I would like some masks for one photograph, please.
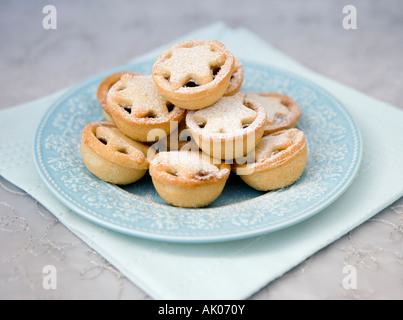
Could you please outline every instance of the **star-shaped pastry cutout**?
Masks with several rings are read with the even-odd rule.
[[[174,91],[182,87],[191,81],[192,81],[197,85],[203,85],[213,81],[214,77],[212,68],[216,68],[224,64],[225,60],[224,55],[217,52],[212,51],[210,45],[198,45],[200,46],[188,47],[181,47],[173,49],[171,56],[160,64],[158,68],[158,73],[168,79]]]
[[[96,130],[95,136],[107,146],[105,147],[113,152],[118,152],[123,153],[138,161],[146,160],[144,154],[148,151],[146,147],[143,146],[139,143],[130,139],[122,133],[119,129],[101,126],[98,126]]]
[[[132,115],[139,118],[150,116],[153,117],[163,117],[168,115],[167,101],[158,91],[155,86],[151,76],[139,76],[123,75],[120,80],[123,89],[116,92],[116,98],[120,105],[124,107],[124,109]]]
[[[242,129],[253,122],[257,116],[257,112],[249,108],[245,104],[245,95],[242,93],[238,93],[233,96],[223,97],[213,105],[204,109],[195,112],[194,117],[195,121],[200,125],[204,125],[204,130],[211,133],[231,133]]]
[[[198,152],[186,151],[171,151],[169,152],[160,152],[155,160],[155,162],[165,163],[169,169],[170,173],[175,173],[176,176],[182,177],[186,179],[192,179],[201,175],[202,173],[204,178],[214,176],[219,170],[215,165],[210,162],[210,157],[205,155]]]
[[[281,98],[273,97],[262,96],[258,94],[253,93],[249,93],[248,96],[254,100],[261,103],[261,104],[264,108],[266,110],[268,123],[271,124],[275,124],[278,118],[279,119],[284,118],[289,116],[290,112],[290,110],[282,103],[282,99]]]
[[[262,139],[256,148],[255,152],[256,156],[256,160],[265,159],[269,158],[278,153],[290,147],[293,143],[290,137],[287,132],[277,135],[271,135],[263,137]]]

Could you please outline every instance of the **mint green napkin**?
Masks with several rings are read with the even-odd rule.
[[[403,112],[385,103],[376,100],[313,72],[268,45],[249,31],[242,29],[231,29],[222,24],[214,24],[175,41],[197,38],[220,40],[239,58],[277,66],[301,75],[321,85],[344,103],[359,125],[364,143],[363,163],[356,179],[344,195],[321,213],[293,227],[267,235],[249,239],[215,244],[177,244],[158,242],[127,236],[110,231],[85,220],[62,205],[47,189],[40,179],[33,164],[32,139],[41,118],[49,107],[63,92],[0,112],[0,174],[7,179],[30,194],[47,208],[68,228],[97,251],[127,277],[155,299],[245,299],[319,250],[345,234],[371,217],[403,195]],[[167,44],[134,61],[155,57],[170,44]]]

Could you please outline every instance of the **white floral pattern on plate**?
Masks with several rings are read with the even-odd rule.
[[[318,86],[302,78],[275,68],[244,62],[245,79],[242,91],[276,92],[288,95],[301,105],[302,115],[297,125],[307,136],[309,153],[307,167],[301,179],[288,188],[267,193],[257,192],[246,185],[236,176],[231,176],[223,193],[210,207],[202,209],[185,209],[175,208],[163,202],[154,189],[148,176],[135,184],[123,188],[103,182],[88,172],[82,161],[80,152],[81,132],[87,123],[102,120],[102,111],[96,97],[97,87],[105,75],[99,75],[74,87],[52,106],[42,120],[35,137],[34,154],[38,171],[50,190],[67,206],[77,213],[105,227],[128,234],[158,240],[182,242],[207,242],[240,239],[278,230],[302,221],[319,212],[339,197],[348,187],[358,171],[362,153],[360,133],[354,121],[344,107],[332,96]],[[119,69],[148,74],[154,61],[148,61],[124,67]]]

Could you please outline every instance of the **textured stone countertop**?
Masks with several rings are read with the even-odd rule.
[[[327,1],[315,0],[297,1],[250,0],[196,1],[164,0],[136,1],[124,0],[110,1],[88,0],[50,1],[57,8],[57,30],[45,30],[42,25],[43,16],[42,9],[49,1],[2,0],[0,4],[0,110],[39,98],[72,85],[95,74],[120,64],[179,37],[192,30],[219,21],[233,27],[247,28],[275,47],[315,71],[399,108],[403,110],[403,2],[399,0],[380,1],[374,0]],[[120,273],[60,224],[39,203],[0,177],[0,217],[9,210],[17,211],[29,220],[32,213],[41,218],[31,222],[29,237],[37,246],[27,246],[23,252],[0,245],[0,299],[93,299],[148,299],[147,294],[123,277]],[[329,299],[346,298],[381,299],[386,298],[403,299],[402,223],[403,198],[377,215],[377,220],[370,221],[316,254],[296,268],[257,293],[252,299]],[[43,291],[40,276],[33,271],[33,267],[46,265],[53,262],[63,262],[63,270],[59,270],[60,281],[68,281],[72,284],[54,292]],[[354,260],[359,269],[360,283],[359,290],[347,293],[341,286],[342,272],[339,266]],[[345,30],[342,25],[343,17],[342,9],[347,3],[357,7],[357,30]],[[10,234],[0,229],[0,243],[10,242]],[[400,227],[399,239],[392,234],[391,223]],[[12,241],[22,242],[24,235],[12,235]],[[329,279],[325,280],[317,274],[329,272]]]

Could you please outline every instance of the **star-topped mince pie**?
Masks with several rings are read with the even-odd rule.
[[[81,150],[83,160],[88,170],[102,180],[115,184],[129,184],[138,180],[144,176],[149,166],[149,161],[147,157],[149,147],[139,142],[133,140],[123,134],[114,124],[106,122],[96,122],[87,124],[82,133],[82,139]]]
[[[114,122],[124,134],[135,140],[146,142],[153,142],[165,137],[178,128],[178,122],[184,118],[186,111],[176,106],[164,98],[155,87],[154,83],[151,76],[125,74],[110,89],[107,96],[107,103],[109,110]]]
[[[140,74],[132,72],[120,72],[111,75],[105,78],[100,84],[98,88],[97,95],[97,97],[102,108],[105,119],[109,122],[113,122],[113,120],[110,114],[109,109],[107,103],[107,95],[110,89],[116,82],[120,80],[121,76],[127,73],[133,75],[140,75]]]
[[[267,114],[267,118],[268,122],[266,126],[264,135],[266,135],[279,131],[291,128],[295,126],[301,115],[301,111],[299,105],[293,100],[288,96],[276,93],[254,93],[250,92],[252,93],[247,93],[247,97],[248,97],[257,101],[263,106]]]
[[[204,108],[213,104],[222,97],[228,88],[234,69],[234,58],[231,52],[228,51],[222,43],[215,41],[191,40],[176,45],[169,48],[159,56],[154,65],[152,71],[153,79],[157,88],[167,100],[180,107],[191,110]]]
[[[263,108],[259,104],[252,100],[247,99],[244,93],[240,92],[232,96],[222,98],[213,105],[205,109],[194,111],[189,111],[186,118],[186,124],[201,149],[212,157],[219,159],[235,159],[244,155],[253,150],[262,137],[266,123],[266,114]]]
[[[204,207],[215,201],[222,191],[230,174],[231,167],[227,164],[219,162],[218,164],[213,163],[213,159],[201,152],[183,151],[173,151],[158,153],[150,164],[150,173],[154,185],[159,195],[167,202],[175,206],[195,208]]]
[[[280,131],[263,137],[257,146],[255,152],[255,162],[240,165],[235,163],[232,170],[237,173],[246,183],[257,190],[266,191],[279,189],[290,185],[299,179],[303,172],[306,166],[308,152],[306,139],[304,133],[296,128]]]

